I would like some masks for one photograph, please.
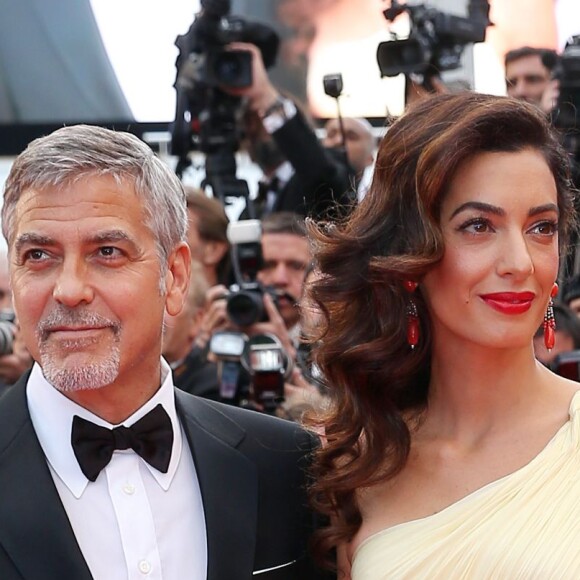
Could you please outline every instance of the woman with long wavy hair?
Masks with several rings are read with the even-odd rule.
[[[504,97],[464,93],[434,97],[417,104],[393,124],[380,145],[372,188],[347,221],[338,225],[310,225],[319,273],[311,291],[325,321],[316,360],[331,390],[332,406],[324,423],[326,443],[316,455],[312,498],[317,508],[330,517],[330,525],[319,534],[317,548],[320,556],[337,547],[340,577],[355,580],[397,579],[580,578],[580,397],[578,384],[559,377],[535,360],[532,339],[543,320],[547,347],[554,341],[551,301],[556,293],[560,256],[574,219],[567,157],[545,118],[532,105]]]

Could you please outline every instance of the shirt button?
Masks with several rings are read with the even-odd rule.
[[[123,492],[128,495],[133,495],[135,492],[135,486],[131,484],[125,484],[122,489],[123,489]]]
[[[151,565],[148,561],[144,560],[143,560],[138,563],[139,571],[143,574],[148,574],[151,570]]]

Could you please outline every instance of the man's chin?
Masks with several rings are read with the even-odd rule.
[[[113,352],[110,358],[102,360],[89,360],[80,353],[76,353],[60,360],[47,356],[41,356],[41,365],[43,373],[48,382],[58,390],[64,393],[100,389],[113,383],[119,375],[119,359]]]
[[[287,329],[294,327],[299,321],[299,315],[297,315],[296,308],[289,306],[286,308],[280,308],[280,314],[284,322]]]

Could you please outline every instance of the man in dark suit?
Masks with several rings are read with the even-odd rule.
[[[0,579],[5,580],[67,580],[131,578],[237,580],[247,578],[279,579],[316,578],[316,574],[306,554],[306,544],[315,522],[306,505],[304,468],[316,441],[294,424],[200,399],[174,389],[169,368],[160,355],[164,314],[176,315],[182,307],[189,283],[190,253],[185,241],[187,220],[183,188],[172,172],[137,137],[94,127],[70,126],[33,142],[16,160],[7,179],[2,214],[3,233],[8,241],[14,305],[25,342],[36,362],[31,371],[0,400]]]
[[[355,172],[346,162],[343,156],[330,149],[326,149],[319,140],[314,129],[291,99],[279,93],[269,79],[260,52],[256,46],[246,43],[231,43],[232,49],[249,51],[252,55],[252,85],[241,90],[222,87],[224,91],[246,97],[247,107],[244,119],[245,145],[251,158],[262,170],[266,179],[262,185],[259,198],[262,216],[273,212],[288,211],[317,218],[333,217],[342,214],[355,198]]]

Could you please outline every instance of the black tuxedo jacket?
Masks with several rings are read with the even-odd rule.
[[[177,409],[191,448],[200,484],[205,514],[208,556],[207,580],[298,580],[319,578],[306,554],[306,543],[316,521],[306,506],[304,468],[313,445],[313,439],[296,425],[250,411],[246,411],[201,399],[176,390]],[[76,541],[31,422],[25,395],[26,375],[0,399],[0,580],[89,580],[91,575]]]

